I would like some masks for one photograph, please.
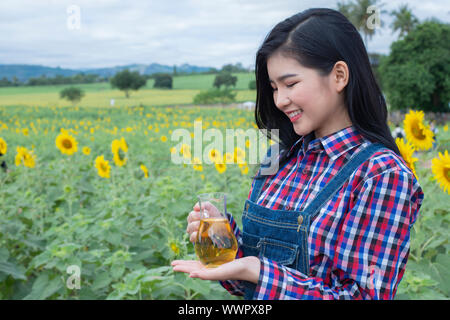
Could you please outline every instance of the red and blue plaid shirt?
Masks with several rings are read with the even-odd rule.
[[[318,215],[312,219],[308,236],[310,274],[305,275],[294,269],[281,265],[274,261],[265,257],[260,257],[261,264],[259,278],[254,295],[254,299],[393,299],[404,272],[409,252],[410,238],[410,231],[417,217],[424,195],[414,175],[401,157],[389,149],[385,148],[375,154],[358,168],[338,192],[341,196],[333,198],[324,204]],[[306,207],[354,153],[371,143],[352,126],[315,140],[313,134],[300,138],[290,150],[292,157],[277,173],[266,180],[256,204],[275,210],[280,209],[301,211]],[[220,283],[233,295],[243,295],[243,285],[241,281],[228,280]],[[230,222],[238,241],[242,243],[240,231],[233,217],[229,215]],[[239,248],[237,258],[243,257],[243,252]]]

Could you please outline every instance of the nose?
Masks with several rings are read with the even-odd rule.
[[[291,103],[290,99],[286,93],[282,90],[278,89],[275,94],[274,96],[275,104],[279,109],[281,109],[287,106]]]

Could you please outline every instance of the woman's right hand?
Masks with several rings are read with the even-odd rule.
[[[188,225],[186,231],[190,234],[190,242],[195,243],[197,239],[200,222],[201,219],[200,206],[198,202],[194,205],[193,210],[189,214],[187,218]],[[205,209],[208,213],[209,217],[220,217],[221,215],[218,209],[214,205],[209,202],[202,202],[202,209]]]

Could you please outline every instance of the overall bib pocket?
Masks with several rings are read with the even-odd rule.
[[[274,261],[282,265],[293,268],[297,268],[297,262],[298,252],[299,246],[295,244],[270,238],[266,237],[261,238],[250,234],[246,232],[243,232],[243,241],[242,248],[244,252],[244,256],[256,256],[260,258],[265,257]]]

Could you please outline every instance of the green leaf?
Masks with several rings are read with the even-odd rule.
[[[0,272],[4,273],[8,275],[11,275],[14,279],[27,280],[27,278],[25,275],[25,269],[23,266],[19,266],[13,263],[9,262],[0,262]]]
[[[436,259],[436,263],[432,264],[432,269],[431,275],[438,283],[438,287],[450,298],[450,257],[447,255],[439,254]]]
[[[49,251],[45,251],[40,254],[34,257],[31,262],[30,265],[32,268],[37,268],[42,265],[47,264],[51,258],[51,254]]]
[[[111,283],[112,279],[107,272],[103,272],[98,275],[95,278],[94,282],[92,283],[91,290],[98,290],[108,286]]]
[[[6,262],[8,260],[9,256],[9,252],[7,248],[3,247],[1,248],[0,249],[0,262]]]
[[[111,268],[111,274],[112,278],[116,279],[120,278],[125,271],[125,267],[122,265],[113,265]]]
[[[38,276],[34,282],[32,288],[31,293],[24,298],[24,300],[41,300],[45,299],[49,297],[55,293],[63,287],[63,283],[62,279],[56,276],[52,279],[49,279],[49,273],[45,272]]]

